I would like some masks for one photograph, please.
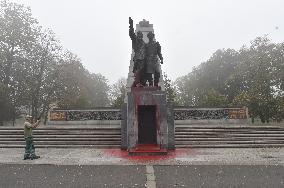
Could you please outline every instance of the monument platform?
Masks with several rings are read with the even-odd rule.
[[[167,154],[167,150],[173,148],[170,146],[174,145],[174,122],[169,120],[169,116],[173,119],[172,111],[168,109],[166,98],[166,91],[161,91],[161,87],[153,87],[135,87],[131,88],[131,92],[128,92],[127,97],[126,111],[125,124],[121,127],[125,126],[126,130],[122,132],[122,140],[125,140],[126,148],[130,155],[163,155]]]

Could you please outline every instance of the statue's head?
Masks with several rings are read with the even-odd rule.
[[[147,35],[147,36],[151,42],[153,40],[155,35],[154,34],[153,32],[149,32]]]
[[[140,31],[138,31],[137,34],[137,38],[139,39],[143,39],[143,33]]]

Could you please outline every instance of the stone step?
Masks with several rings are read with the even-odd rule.
[[[243,128],[252,129],[284,129],[284,126],[272,126],[268,125],[268,126],[263,125],[259,126],[245,125],[188,125],[181,124],[174,126],[178,129],[183,128],[202,129],[245,129]]]
[[[177,149],[185,147],[190,148],[236,148],[265,147],[284,147],[284,127],[276,127],[268,126],[264,127],[238,126],[227,127],[217,126],[192,126],[180,127],[181,126],[175,128],[175,141]],[[34,136],[35,146],[38,148],[45,148],[47,147],[54,148],[120,148],[121,136],[121,132],[120,128],[72,128],[68,127],[60,128],[49,127],[45,128],[39,128],[34,131]],[[6,128],[0,127],[0,148],[23,148],[25,144],[23,136],[23,128]]]
[[[207,137],[199,138],[187,138],[189,137],[183,138],[177,138],[176,136],[175,140],[176,142],[179,141],[209,141],[222,140],[226,141],[233,140],[271,140],[280,141],[284,141],[284,137],[252,137],[254,138],[246,137],[233,137],[229,138],[231,137],[215,138],[205,138]]]
[[[118,128],[43,128],[39,129],[41,128],[37,128],[33,131],[40,131],[38,132],[43,131],[119,131],[122,129]],[[0,126],[0,132],[5,131],[22,131],[24,130],[23,126],[22,128],[1,128]]]
[[[207,130],[205,129],[212,130],[225,130],[223,129],[230,130],[243,130],[241,129],[246,130],[283,130],[284,128],[284,126],[272,127],[273,126],[265,127],[260,126],[254,127],[246,126],[236,127],[228,125],[229,126],[215,126],[217,127],[209,126],[192,127],[186,127],[176,126],[175,129],[188,129],[195,130],[193,129]]]
[[[213,138],[228,137],[249,137],[247,138],[254,137],[284,137],[284,135],[282,134],[175,134],[175,137],[178,138],[185,138],[183,137],[190,138],[200,138],[209,137]]]
[[[120,144],[120,141],[35,141],[34,144],[37,145],[70,145],[107,145]],[[0,141],[0,145],[2,144],[6,145],[10,144],[12,145],[25,144],[25,141]]]
[[[119,132],[100,132],[102,133],[94,132],[83,132],[85,133],[81,132],[82,133],[78,132],[55,132],[51,133],[47,132],[38,132],[34,131],[33,134],[34,135],[121,135],[121,133]],[[0,133],[0,135],[24,135],[24,132],[15,132],[17,133],[10,132],[6,132],[4,133]]]
[[[226,142],[231,141],[249,141],[253,142],[258,141],[266,141],[283,142],[284,140],[284,138],[176,138],[175,140],[177,144],[177,142],[188,141],[188,142],[199,141],[222,141]],[[67,141],[65,142],[74,141],[86,141],[90,142],[95,141],[105,142],[110,141],[121,141],[121,139],[119,138],[54,138],[34,138],[35,143],[36,142],[41,141],[45,142],[58,141]],[[2,138],[1,140],[0,138],[0,143],[3,142],[9,142],[20,141],[24,141],[24,139],[22,138]]]
[[[214,135],[219,134],[229,134],[233,135],[238,134],[246,135],[259,134],[271,134],[284,135],[284,132],[271,132],[265,131],[259,132],[261,131],[257,132],[228,132],[230,131],[224,132],[193,132],[187,131],[189,132],[175,132],[175,135],[202,135],[207,134],[209,135],[216,134]]]
[[[154,156],[167,155],[167,150],[163,149],[162,149],[158,151],[149,151],[151,150],[147,151],[134,151],[130,150],[129,153],[130,156]]]
[[[237,129],[177,129],[176,127],[175,131],[178,132],[257,132],[261,131],[260,132],[264,131],[271,132],[284,132],[284,129],[241,129],[243,128]]]
[[[115,132],[120,132],[121,129],[91,129],[87,128],[83,129],[82,128],[78,129],[34,129],[34,131],[41,132],[57,132],[59,131],[64,132],[62,131],[70,132],[74,132],[78,131],[82,132],[86,131],[97,132],[106,132],[110,131]],[[1,129],[0,127],[0,132],[10,131],[13,132],[24,131],[24,129],[23,128],[19,129]]]
[[[34,137],[33,141],[119,141],[122,139],[120,138],[73,138],[75,137],[71,138],[40,138]],[[24,141],[24,138],[0,138],[0,142],[3,141]]]
[[[178,144],[180,145],[176,145],[176,148],[277,148],[284,147],[284,144],[226,144],[214,145],[214,144],[192,145],[188,144],[184,145]]]
[[[120,148],[120,144],[104,145],[64,145],[66,144],[60,145],[36,145],[35,143],[35,147],[38,148],[87,148],[102,149],[119,148]],[[25,145],[23,144],[14,144],[12,145],[0,144],[0,148],[25,148]]]
[[[165,149],[161,149],[158,145],[148,144],[141,144],[143,145],[138,145],[136,148],[129,150],[129,155],[136,156],[144,156],[161,155],[165,155],[167,154],[167,150]]]
[[[120,127],[88,127],[79,125],[77,126],[70,127],[66,127],[62,126],[64,127],[59,126],[53,127],[54,126],[50,127],[42,127],[40,126],[35,129],[38,130],[120,130]],[[0,127],[0,130],[23,130],[23,127]]]
[[[32,136],[35,138],[103,138],[101,139],[106,138],[121,138],[121,135],[117,134],[118,135],[83,135],[85,134],[79,135],[43,135],[45,134],[41,135],[36,135],[38,134]],[[0,139],[5,138],[22,138],[23,140],[24,136],[23,134],[19,135],[0,135]]]
[[[193,145],[206,145],[210,144],[214,145],[221,144],[284,144],[284,140],[251,140],[220,140],[216,141],[176,141],[175,144],[178,145],[186,145],[184,144]]]

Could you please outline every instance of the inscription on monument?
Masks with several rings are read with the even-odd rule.
[[[50,114],[50,120],[53,121],[65,121],[66,119],[66,111],[51,111]]]
[[[174,109],[174,120],[200,119],[206,119],[208,120],[213,119],[248,119],[246,109],[242,108],[231,108],[211,109],[209,108],[205,109],[184,108],[186,109]],[[87,111],[68,111],[70,110],[52,111],[50,113],[50,121],[73,121],[96,120],[121,120],[122,118],[121,111],[118,109],[114,109],[112,110],[110,109],[106,111],[93,110]],[[158,96],[162,94],[155,94],[152,96]]]
[[[200,119],[205,119],[209,120],[212,119],[247,119],[246,110],[242,108],[231,108],[211,109],[199,109],[189,108],[187,109],[175,109],[174,112],[174,118],[175,120]]]

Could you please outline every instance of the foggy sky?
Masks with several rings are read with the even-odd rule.
[[[127,77],[131,51],[131,41],[128,35],[128,17],[131,16],[135,24],[144,19],[148,20],[153,24],[157,42],[158,40],[162,47],[162,53],[164,57],[164,64],[161,69],[173,80],[190,72],[192,68],[207,60],[217,49],[226,48],[238,49],[244,44],[249,45],[252,40],[259,36],[264,36],[266,33],[273,42],[284,42],[284,13],[283,9],[284,5],[284,0],[139,0],[36,0],[11,0],[14,2],[21,3],[31,7],[33,16],[38,19],[40,25],[53,30],[60,40],[64,48],[68,49],[80,57],[84,66],[91,72],[96,73],[100,73],[106,77],[112,83],[122,77]]]

